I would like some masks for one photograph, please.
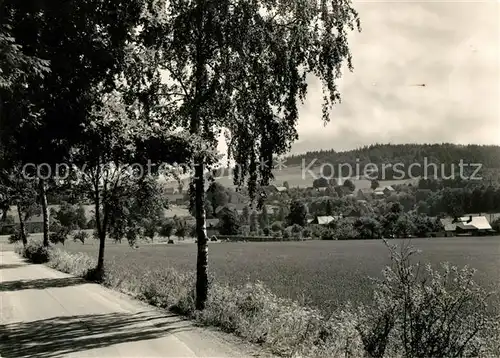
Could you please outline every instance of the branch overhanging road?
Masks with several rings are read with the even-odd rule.
[[[0,251],[0,357],[5,358],[42,357],[46,358],[61,357],[142,357],[234,357],[269,356],[255,346],[244,344],[235,337],[214,330],[197,327],[190,321],[148,305],[106,288],[51,269],[43,265],[27,264],[12,251]]]

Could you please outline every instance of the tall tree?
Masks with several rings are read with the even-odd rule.
[[[242,225],[249,225],[250,214],[250,210],[249,206],[245,206],[242,211],[241,219],[242,223]]]
[[[11,205],[15,204],[20,225],[19,229],[20,235],[23,245],[27,245],[27,236],[25,224],[26,221],[33,216],[39,214],[40,208],[37,202],[37,191],[33,181],[25,178],[22,173],[22,169],[18,167],[10,168],[2,168],[0,171],[0,198],[2,198],[0,204],[5,215],[6,215]]]
[[[260,228],[263,230],[269,227],[269,216],[266,205],[264,205],[263,204],[262,209],[259,219]]]
[[[305,226],[307,222],[307,208],[305,204],[301,201],[297,200],[293,200],[290,206],[290,211],[287,217],[287,220],[289,225],[296,225]]]
[[[258,185],[267,186],[272,176],[273,156],[286,153],[297,136],[298,102],[306,98],[307,74],[318,77],[324,87],[323,119],[328,122],[331,108],[341,98],[335,81],[341,76],[344,63],[352,70],[347,38],[348,31],[359,25],[358,16],[349,1],[315,2],[304,0],[292,2],[285,0],[196,0],[183,2],[150,0],[156,5],[150,8],[157,13],[144,28],[143,35],[156,51],[158,62],[166,78],[161,90],[172,111],[178,113],[179,125],[189,129],[192,134],[198,134],[210,148],[216,148],[218,136],[224,128],[228,144],[228,157],[234,159],[237,164],[234,177],[234,183],[240,187],[247,183],[249,195],[253,200]],[[203,155],[194,155],[194,178],[191,186],[192,204],[196,204],[197,241],[198,245],[196,299],[196,309],[203,309],[208,294],[208,249],[205,225],[204,196],[204,173],[208,165]]]
[[[250,215],[249,221],[250,231],[251,233],[255,233],[257,231],[258,225],[258,215],[256,211],[254,210],[253,210]]]
[[[48,228],[47,191],[56,182],[56,164],[70,162],[70,149],[74,143],[79,141],[81,128],[96,101],[100,101],[100,94],[93,90],[99,83],[108,90],[113,88],[116,75],[123,71],[126,45],[131,42],[135,29],[139,24],[145,0],[98,0],[66,1],[60,0],[48,1],[26,1],[4,0],[0,8],[0,17],[8,21],[11,35],[27,55],[47,61],[50,71],[42,77],[30,78],[29,85],[16,92],[12,100],[4,101],[1,108],[2,126],[2,140],[7,139],[10,145],[16,148],[16,155],[19,162],[34,164],[44,169],[38,173],[40,195],[44,209],[44,244],[49,245]],[[23,97],[29,105],[19,107],[18,102]]]
[[[143,211],[148,215],[157,214],[161,203],[144,199],[154,194],[156,187],[146,180],[150,176],[155,177],[162,173],[160,164],[171,164],[178,160],[189,159],[194,151],[203,153],[203,149],[196,146],[196,137],[188,137],[182,133],[167,133],[153,123],[131,118],[121,94],[116,91],[104,96],[102,103],[94,108],[88,122],[82,131],[80,144],[74,148],[73,156],[77,168],[76,173],[81,188],[95,204],[96,229],[100,242],[96,271],[102,273],[104,266],[105,237],[112,232],[117,240],[126,235],[132,242],[138,233],[134,230],[138,225],[129,225],[130,221],[124,219]],[[153,203],[143,208],[138,209],[144,203]],[[111,230],[118,227],[122,230],[118,232]]]

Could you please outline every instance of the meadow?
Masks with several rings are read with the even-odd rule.
[[[380,277],[381,270],[390,263],[388,250],[382,241],[308,241],[304,242],[232,243],[210,243],[209,252],[209,269],[218,282],[235,286],[251,282],[261,281],[279,296],[296,300],[304,304],[317,307],[326,313],[332,312],[340,305],[347,302],[367,302],[371,299],[372,285],[369,277]],[[488,287],[500,288],[500,237],[457,237],[449,238],[414,239],[410,242],[415,248],[423,250],[418,257],[421,262],[436,265],[445,261],[460,267],[466,265],[478,269],[477,281]],[[173,245],[161,244],[143,244],[137,249],[132,249],[125,243],[117,244],[109,241],[106,248],[106,264],[116,272],[121,272],[138,279],[152,268],[172,267],[182,272],[191,272],[195,270],[196,256],[196,246],[191,240]],[[84,252],[97,257],[97,242],[90,241],[84,244],[72,242],[56,246],[70,252]],[[408,244],[408,240],[394,240],[390,242],[401,244]]]

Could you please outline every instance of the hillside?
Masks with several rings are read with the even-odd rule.
[[[349,151],[337,152],[333,150],[327,151],[313,151],[298,155],[292,155],[286,158],[283,167],[274,169],[274,184],[281,185],[286,181],[292,187],[304,187],[311,186],[313,181],[319,174],[321,165],[328,163],[332,165],[334,169],[333,178],[360,177],[353,180],[357,189],[370,188],[370,179],[364,178],[364,169],[369,162],[375,164],[379,170],[378,179],[386,185],[417,182],[416,177],[423,175],[425,163],[438,163],[437,175],[449,175],[452,170],[457,171],[461,159],[464,164],[481,163],[482,167],[476,176],[480,176],[487,182],[493,181],[498,182],[500,177],[500,146],[488,145],[460,145],[446,143],[442,144],[376,144]],[[234,187],[233,182],[228,170],[216,180],[226,187]],[[399,164],[402,173],[395,172],[391,167],[381,168],[383,164]],[[475,171],[476,166],[471,166],[468,171],[466,167],[464,173],[470,175]],[[430,166],[427,171],[428,176],[434,175],[434,167]],[[323,171],[323,175],[331,175],[326,167]],[[420,166],[411,167],[411,176],[408,168],[417,162]],[[348,164],[352,169],[352,173],[349,173]],[[360,167],[356,175],[356,166]],[[168,183],[173,187],[178,184]],[[184,186],[187,187],[187,179]],[[311,172],[307,171],[308,166]]]
[[[395,163],[400,162],[404,163],[419,162],[423,162],[426,157],[429,162],[440,163],[458,163],[461,159],[465,162],[472,163],[482,163],[485,168],[500,168],[500,146],[492,145],[460,145],[448,143],[441,144],[376,144],[352,150],[337,152],[334,150],[322,151],[312,151],[302,154],[289,156],[286,160],[287,164],[291,166],[300,166],[304,158],[308,163],[316,159],[318,163],[355,163],[357,159],[362,163]]]

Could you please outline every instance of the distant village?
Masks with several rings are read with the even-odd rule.
[[[420,237],[438,237],[464,235],[474,236],[498,234],[500,215],[500,208],[482,206],[480,211],[452,213],[456,208],[447,206],[450,194],[464,189],[443,187],[427,188],[424,180],[417,184],[381,185],[375,179],[369,188],[356,189],[355,182],[347,179],[340,186],[334,181],[319,178],[309,188],[290,187],[286,181],[279,185],[270,185],[259,188],[254,201],[250,201],[247,190],[237,191],[215,182],[207,184],[206,203],[206,226],[208,236],[238,240],[272,240],[315,239],[334,240]],[[170,204],[164,213],[164,221],[174,221],[185,227],[194,228],[194,218],[189,211],[189,194],[180,187],[164,186],[163,191]],[[25,224],[28,232],[41,232],[43,227],[41,215],[33,215]],[[94,212],[93,207],[89,205],[81,205],[89,228],[93,228]],[[18,225],[19,221],[15,207],[11,207],[9,214],[11,225]],[[49,205],[49,211],[55,216],[61,205]],[[187,229],[187,237],[192,230]]]

